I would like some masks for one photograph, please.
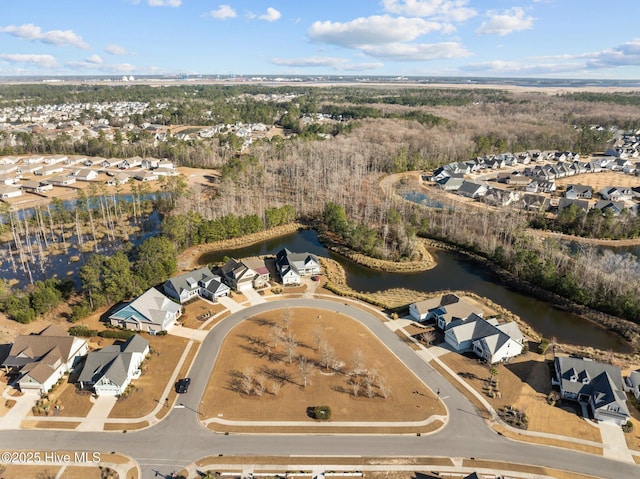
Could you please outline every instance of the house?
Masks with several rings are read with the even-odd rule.
[[[552,379],[552,384],[559,386],[562,398],[586,405],[596,420],[608,422],[623,426],[631,417],[626,402],[626,395],[624,391],[624,384],[620,368],[615,366],[577,357],[556,357],[554,363],[555,375]]]
[[[470,350],[491,364],[504,361],[521,354],[523,349],[524,337],[515,321],[502,324],[498,324],[497,318],[487,320],[473,313],[465,320],[459,320],[451,325],[445,332],[445,341],[457,351],[461,352]]]
[[[44,193],[53,189],[53,185],[43,181],[24,181],[18,186],[24,191],[35,193]]]
[[[149,342],[138,334],[134,335],[121,345],[110,345],[98,351],[90,352],[87,356],[81,373],[78,378],[81,389],[93,389],[97,396],[116,396],[122,394],[131,381],[141,375],[140,366],[149,352]]]
[[[240,291],[252,288],[254,279],[258,273],[241,262],[240,262],[232,258],[219,269],[220,275],[225,282],[233,289],[237,291]]]
[[[227,296],[231,289],[221,281],[221,277],[212,273],[212,272],[207,266],[172,278],[166,281],[163,286],[163,290],[166,295],[175,299],[182,304],[197,296],[203,297],[207,299],[215,301],[218,297]]]
[[[512,186],[516,187],[521,186],[525,186],[529,184],[530,180],[529,178],[519,173],[515,173],[513,174],[507,175],[504,182]]]
[[[48,392],[64,374],[70,371],[76,366],[80,356],[87,354],[88,350],[87,341],[81,338],[70,336],[62,327],[55,325],[51,325],[36,334],[18,336],[11,347],[9,354],[2,365],[7,373],[17,377],[16,381],[22,391],[27,390],[34,390],[44,393]]]
[[[589,202],[586,200],[571,199],[565,198],[560,198],[558,202],[558,213],[571,206],[575,206],[580,211],[588,212],[589,208]]]
[[[631,200],[633,196],[633,192],[631,188],[627,187],[612,187],[608,186],[599,191],[599,193],[602,199],[609,200],[618,201]]]
[[[0,185],[0,199],[7,199],[17,197],[22,195],[22,190],[18,187],[6,185]]]
[[[131,177],[128,174],[119,172],[114,175],[111,179],[107,180],[106,184],[112,186],[117,186],[126,183],[130,180]]]
[[[568,185],[564,195],[568,199],[592,199],[593,189],[591,186],[579,185]]]
[[[249,257],[242,260],[244,265],[256,272],[253,282],[253,287],[257,289],[265,287],[269,285],[270,275],[269,269],[267,267],[264,260],[258,257]]]
[[[134,174],[134,178],[138,180],[143,182],[154,181],[158,180],[159,178],[158,174],[148,171],[140,170]]]
[[[153,169],[157,168],[160,161],[160,159],[154,158],[144,158],[141,163],[142,168],[147,169]]]
[[[172,328],[182,312],[181,306],[171,300],[154,288],[151,288],[133,301],[127,304],[108,317],[111,325],[120,327],[131,330],[142,331],[146,331],[153,334],[162,331],[166,331]]]
[[[105,159],[99,164],[104,168],[119,168],[119,167],[123,160],[118,158],[111,158],[107,159]],[[95,160],[94,163],[95,165]]]
[[[631,372],[629,376],[625,378],[625,391],[633,394],[637,401],[640,401],[640,370],[636,370]]]
[[[457,191],[465,180],[464,180],[463,176],[453,175],[445,178],[436,182],[440,188],[446,191]]]
[[[79,181],[90,181],[94,180],[98,177],[98,173],[94,170],[89,168],[85,168],[78,170],[75,174],[76,179]]]
[[[600,210],[603,214],[608,213],[612,214],[614,216],[619,216],[623,210],[627,209],[625,203],[620,201],[614,201],[600,200],[594,205],[594,209]]]
[[[453,320],[463,320],[468,318],[471,314],[475,314],[481,318],[484,314],[482,309],[470,303],[454,294],[446,294],[442,296],[425,300],[411,304],[409,308],[409,313],[411,317],[418,321],[423,322],[431,320],[435,320],[436,324],[440,329],[445,330]]]
[[[316,255],[309,253],[294,253],[285,248],[279,251],[276,255],[276,267],[284,285],[291,284],[299,284],[301,276],[308,276],[322,273],[320,263]]]
[[[457,190],[457,194],[466,197],[475,199],[481,197],[485,195],[487,191],[487,187],[486,185],[465,180]]]
[[[46,166],[34,172],[35,175],[44,176],[49,176],[58,174],[64,172],[64,167],[60,165],[55,164],[51,164],[53,165]]]
[[[516,201],[520,198],[520,194],[516,191],[490,187],[485,195],[482,199],[482,201],[488,204],[495,206],[507,206]]]
[[[526,194],[520,198],[521,200],[523,208],[530,211],[536,211],[543,212],[549,210],[549,199],[542,195],[532,194]]]
[[[67,186],[75,183],[76,182],[76,178],[72,176],[55,176],[48,179],[47,182],[55,186]]]

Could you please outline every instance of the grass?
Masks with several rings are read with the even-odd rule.
[[[159,401],[164,402],[164,390],[170,379],[175,367],[188,343],[187,339],[169,335],[163,336],[144,336],[149,341],[152,351],[143,364],[142,369],[143,373],[140,378],[132,382],[132,390],[128,396],[117,401],[108,418],[138,418],[151,413]]]
[[[334,457],[326,457],[322,456],[322,462],[326,464],[339,465],[384,465],[388,464],[401,465],[421,465],[454,466],[450,458],[440,457],[372,457],[360,456],[346,457],[342,456]],[[270,465],[287,465],[291,463],[293,457],[287,456],[210,456],[194,462],[197,467],[206,467],[218,464],[236,464],[243,465],[248,463]],[[296,464],[305,465],[318,465],[318,457],[308,457],[296,456],[295,459]]]
[[[492,429],[505,437],[516,440],[531,443],[565,448],[596,455],[603,455],[603,448],[576,443],[568,441],[565,441],[558,439],[537,437],[537,436],[524,435],[507,429],[500,425],[494,424]]]
[[[313,423],[306,413],[307,407],[324,403],[332,407],[332,421],[422,421],[435,414],[445,414],[445,409],[426,386],[411,374],[395,356],[361,324],[341,314],[327,310],[292,308],[290,330],[300,344],[293,353],[308,358],[312,375],[306,389],[297,363],[289,364],[283,341],[276,347],[270,335],[274,324],[283,325],[283,310],[264,313],[245,321],[232,330],[224,343],[205,393],[202,411],[205,418],[222,417],[233,420],[253,420],[308,421],[312,428]],[[363,369],[377,370],[379,378],[383,378],[392,391],[386,400],[378,387],[374,387],[375,397],[366,398],[361,390],[357,398],[353,394],[347,373],[353,368],[353,356],[356,349],[361,351]],[[323,338],[335,351],[335,357],[342,363],[341,372],[325,367],[313,332],[316,327],[323,328]],[[243,374],[256,379],[261,372],[265,374],[266,391],[261,397],[244,393],[238,383]],[[272,389],[275,382],[283,385],[276,395]]]
[[[201,344],[195,341],[191,343],[191,345],[188,352],[185,360],[178,374],[178,378],[186,377],[189,370],[198,350]],[[168,414],[169,411],[171,411],[171,407],[163,407],[156,415],[157,419],[161,419]],[[172,387],[168,395],[169,400],[167,404],[172,405],[177,395],[176,389]]]
[[[105,423],[103,429],[105,431],[133,430],[145,428],[150,425],[148,421],[141,421],[134,423]]]
[[[215,325],[232,314],[231,312],[227,310],[211,321],[202,329],[207,330],[211,330]]]
[[[49,395],[51,401],[60,400],[61,409],[58,412],[57,416],[62,417],[85,417],[94,405],[90,400],[91,395],[83,394],[83,395],[76,393],[76,385],[65,382]]]
[[[502,470],[532,474],[542,477],[549,476],[559,479],[599,479],[598,477],[583,474],[544,467],[519,464],[507,463],[497,461],[477,460],[464,459],[463,466],[478,469]]]
[[[628,394],[627,405],[632,417],[631,421],[634,425],[633,431],[625,434],[625,438],[628,449],[640,452],[640,405],[636,405],[636,399],[632,394]],[[640,464],[640,457],[635,457],[636,461]]]
[[[485,394],[486,381],[490,376],[486,365],[479,363],[477,359],[454,353],[449,353],[440,358],[446,364],[486,399],[496,411],[505,406],[512,406],[526,413],[529,420],[528,430],[549,433],[596,442],[601,442],[600,430],[579,417],[572,408],[568,410],[547,404],[546,397],[551,390],[549,367],[542,356],[529,352],[506,364],[497,365],[499,386],[502,397],[494,399]]]
[[[184,327],[195,329],[199,329],[204,323],[208,319],[215,314],[225,310],[224,306],[217,304],[213,305],[200,299],[198,299],[182,307],[184,311],[180,318],[180,321]],[[208,312],[212,316],[205,317]]]
[[[80,424],[80,422],[62,421],[49,421],[43,420],[39,421],[33,420],[25,420],[21,422],[23,428],[31,428],[54,429],[67,429],[71,430],[77,428]]]
[[[302,430],[306,434],[354,434],[363,435],[372,433],[379,434],[407,434],[411,435],[420,434],[428,434],[439,430],[444,424],[441,420],[436,420],[424,426],[407,427],[397,426],[358,427],[326,426],[316,426],[312,423],[304,426],[280,426],[276,427],[262,426],[251,426],[250,430],[252,434],[300,434]],[[221,433],[247,433],[247,427],[243,426],[231,426],[212,423],[207,426],[210,430]]]

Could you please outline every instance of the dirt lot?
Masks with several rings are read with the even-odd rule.
[[[545,432],[597,442],[601,441],[599,430],[578,416],[572,406],[551,406],[547,404],[546,397],[551,390],[549,367],[542,356],[529,352],[506,364],[497,365],[498,375],[498,387],[502,397],[494,399],[485,394],[485,382],[490,377],[487,365],[480,363],[477,359],[454,353],[443,355],[442,360],[471,386],[483,395],[496,411],[505,406],[511,406],[526,413],[529,420],[528,430]]]
[[[285,329],[285,311],[268,312],[245,321],[233,330],[225,341],[204,397],[204,418],[219,417],[238,420],[262,420],[266,418],[287,421],[308,421],[307,407],[318,405],[330,405],[334,421],[422,421],[434,414],[445,414],[444,409],[429,390],[408,371],[366,328],[346,316],[325,310],[295,308],[290,310],[289,332],[296,337],[299,345],[292,349],[293,355],[306,357],[311,367],[306,389],[299,365],[295,360],[289,365],[286,345],[281,339],[276,347],[272,334],[275,324]],[[378,371],[372,398],[365,397],[364,385],[358,392],[358,397],[354,396],[348,374],[357,362],[360,362],[360,380],[364,381],[365,370]],[[336,368],[327,370],[318,345],[324,341],[335,350]],[[383,378],[391,392],[388,398],[383,398],[379,378]],[[265,390],[260,398],[255,392],[259,380],[264,380]],[[244,393],[247,376],[254,380],[248,381],[250,394]],[[353,361],[356,350],[360,351],[361,361]],[[281,389],[275,394],[273,384],[281,384]]]
[[[152,351],[142,365],[142,374],[139,379],[132,381],[133,386],[131,392],[128,396],[117,401],[108,418],[136,418],[151,413],[159,401],[164,401],[163,392],[188,342],[187,339],[169,335],[165,336],[155,336],[143,335],[149,342]]]
[[[594,187],[594,195],[603,188],[609,186],[632,187],[640,186],[640,177],[620,172],[605,171],[599,173],[585,174],[557,179],[556,184],[557,188],[565,187],[570,184],[577,184]]]

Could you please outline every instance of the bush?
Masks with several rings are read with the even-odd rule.
[[[166,336],[168,334],[166,330],[161,330],[163,331],[156,332],[155,335],[158,336]]]
[[[545,354],[550,344],[548,339],[544,338],[543,337],[538,346],[538,352],[541,354]]]
[[[633,423],[629,420],[628,419],[627,423],[622,426],[622,429],[624,433],[630,433],[632,432],[634,428]]]
[[[323,420],[325,421],[330,419],[331,417],[331,410],[329,406],[315,406],[313,412],[314,419],[319,420]]]
[[[94,337],[98,335],[98,330],[89,329],[86,325],[76,325],[71,327],[70,327],[68,331],[71,336],[86,337]]]
[[[127,330],[106,330],[98,332],[98,336],[105,338],[117,339],[121,339],[126,340],[133,336],[135,332]]]

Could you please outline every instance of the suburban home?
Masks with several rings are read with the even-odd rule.
[[[106,184],[112,186],[117,186],[128,182],[131,178],[128,174],[119,172],[115,174],[108,180],[107,180]]]
[[[434,320],[439,329],[445,330],[452,321],[457,320],[466,320],[470,315],[475,314],[481,318],[484,314],[482,309],[470,303],[454,294],[446,294],[442,296],[428,299],[411,304],[409,308],[409,313],[411,317],[418,321],[422,322]]]
[[[522,354],[524,337],[515,321],[499,324],[497,319],[491,319],[487,320],[473,313],[465,320],[459,320],[454,323],[445,331],[445,342],[453,347],[457,352],[471,351],[491,364],[504,361]]]
[[[153,169],[157,168],[160,161],[160,159],[149,157],[151,158],[144,158],[141,163],[142,168],[147,169]]]
[[[495,206],[507,206],[516,201],[520,198],[520,194],[518,192],[511,190],[506,190],[498,188],[490,187],[485,195],[482,199],[482,201],[488,204]]]
[[[549,199],[542,195],[534,194],[524,194],[521,198],[523,208],[530,211],[536,211],[543,212],[548,210],[550,205]]]
[[[149,171],[139,170],[141,171],[137,171],[134,175],[134,178],[138,180],[143,182],[154,181],[158,180],[159,178],[158,174]]]
[[[44,193],[53,190],[53,185],[46,182],[40,181],[25,181],[19,184],[20,188],[24,191],[35,193]]]
[[[47,182],[55,186],[67,186],[75,183],[76,182],[76,178],[72,176],[55,176],[48,179]]]
[[[629,376],[625,378],[626,388],[625,386],[625,391],[629,392],[634,395],[637,401],[640,401],[640,370],[636,370],[631,372]]]
[[[243,263],[232,258],[219,269],[220,274],[226,284],[236,291],[240,291],[252,288],[254,278],[259,274],[247,266]]]
[[[589,208],[589,202],[586,200],[573,199],[563,198],[558,199],[558,205],[557,209],[558,213],[562,212],[565,209],[574,206],[579,210],[586,212],[588,212]]]
[[[34,172],[35,175],[44,176],[49,176],[58,174],[64,172],[64,167],[60,165],[53,164],[53,165],[46,166]]]
[[[457,194],[466,197],[475,199],[481,197],[485,195],[487,191],[487,186],[483,184],[473,182],[465,180],[457,190]]]
[[[463,176],[459,176],[449,176],[437,181],[440,188],[446,191],[457,191],[461,186],[465,180],[464,180]]]
[[[593,189],[591,186],[579,185],[568,185],[564,195],[568,199],[592,199]]]
[[[22,191],[20,188],[13,186],[6,185],[2,184],[1,186],[0,184],[0,199],[7,199],[17,197],[22,195]]]
[[[56,325],[51,325],[36,334],[18,336],[12,345],[8,356],[2,364],[7,374],[17,376],[16,381],[22,391],[27,390],[34,390],[44,393],[48,392],[64,374],[72,370],[76,365],[80,356],[87,354],[88,350],[87,340],[71,336],[62,328]]]
[[[596,420],[609,422],[619,425],[624,425],[631,417],[626,402],[626,397],[622,375],[619,367],[590,360],[576,357],[556,357],[554,361],[555,375],[552,379],[552,384],[559,386],[562,398],[586,405]]]
[[[16,171],[17,173],[22,174],[33,174],[37,171],[43,168],[43,165],[34,163],[32,164],[26,163],[22,163],[24,164],[19,165]]]
[[[120,327],[131,330],[149,332],[153,334],[163,331],[168,331],[174,326],[182,311],[181,306],[168,298],[155,288],[151,288],[133,301],[127,304],[109,316],[111,325]]]
[[[166,281],[163,286],[163,290],[166,295],[175,299],[182,304],[197,296],[203,297],[207,299],[215,301],[218,297],[229,295],[230,288],[221,281],[221,277],[212,273],[212,272],[207,266],[172,278]]]
[[[614,216],[619,216],[623,210],[627,209],[625,203],[620,201],[614,201],[600,200],[594,205],[594,209],[600,210],[603,214],[608,213],[612,214]]]
[[[605,200],[622,201],[627,200],[631,200],[633,196],[633,190],[629,187],[609,187],[602,188],[599,192],[601,198]]]
[[[104,168],[118,168],[123,160],[119,158],[110,158],[109,159],[105,159],[99,164]]]
[[[244,265],[256,272],[253,282],[253,286],[257,289],[265,287],[269,285],[270,275],[269,269],[267,267],[264,260],[258,257],[249,257],[242,260]]]
[[[98,351],[90,352],[87,356],[81,373],[78,378],[78,382],[81,389],[93,389],[96,395],[115,396],[122,394],[133,378],[134,380],[141,375],[140,366],[149,352],[149,342],[136,333],[123,344],[107,346]]]
[[[75,174],[76,179],[79,181],[90,181],[94,180],[98,177],[98,173],[94,170],[89,168],[85,168],[78,170]]]
[[[285,248],[279,251],[276,255],[276,267],[284,285],[291,284],[299,284],[300,277],[321,274],[321,267],[317,256],[311,253],[294,253]]]

